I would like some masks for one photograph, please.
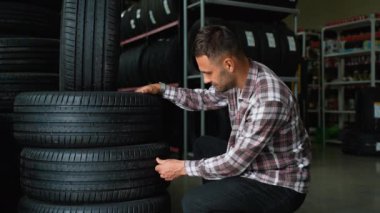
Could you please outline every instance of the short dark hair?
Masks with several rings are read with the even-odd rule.
[[[225,53],[234,55],[239,57],[245,55],[241,44],[236,35],[229,29],[225,26],[219,25],[210,25],[204,27],[199,30],[195,38],[193,45],[193,51],[195,58],[200,56],[205,55],[210,58],[215,58]]]

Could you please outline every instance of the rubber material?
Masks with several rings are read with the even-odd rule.
[[[58,90],[58,74],[42,73],[17,73],[19,72],[4,73],[0,72],[0,112],[13,112],[13,103],[15,98],[18,93],[22,92],[35,91]]]
[[[154,170],[155,165],[155,158],[159,156],[165,158],[168,154],[168,149],[167,145],[161,144],[147,144],[143,145],[137,145],[103,148],[67,149],[25,148],[21,154],[21,181],[22,187],[28,197],[56,203],[78,204],[83,203],[95,203],[132,200],[155,195],[162,193],[165,189],[167,185]]]
[[[55,39],[33,38],[0,38],[0,72],[39,72],[54,73],[58,73],[59,47],[59,40]]]
[[[161,137],[161,103],[159,98],[155,96],[131,93],[105,92],[32,92],[30,93],[22,93],[16,97],[14,105],[14,134],[17,141],[25,146],[40,147],[97,147],[125,145],[130,144],[145,143],[159,140]]]
[[[106,90],[114,90],[118,65],[119,51],[120,7],[120,2],[116,0],[64,0],[63,6],[62,17],[61,43],[60,62],[60,90],[72,91],[93,90],[97,91]]]
[[[127,201],[114,203],[96,204],[72,205],[67,205],[67,206],[48,203],[43,202],[24,197],[20,200],[18,212],[21,213],[62,213],[66,212],[75,213],[84,213],[82,212],[91,213],[152,213],[170,213],[170,198],[168,194],[158,195],[160,196],[146,198],[139,200]]]
[[[10,35],[24,37],[38,37],[55,38],[59,38],[59,14],[55,11],[50,10],[46,8],[37,6],[33,4],[29,4],[18,2],[0,2],[0,37],[6,35]]]

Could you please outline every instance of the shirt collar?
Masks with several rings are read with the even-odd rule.
[[[239,99],[250,99],[250,98],[254,91],[256,83],[257,76],[258,70],[258,66],[252,59],[250,65],[250,66],[245,84],[244,88],[242,90],[238,89],[238,91],[241,91],[239,95],[238,96]]]

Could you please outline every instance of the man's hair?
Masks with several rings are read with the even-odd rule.
[[[204,55],[210,58],[216,58],[224,54],[229,54],[240,57],[244,55],[244,51],[240,42],[234,33],[225,26],[217,25],[210,25],[204,27],[199,30],[196,36],[193,44],[193,48],[194,56],[197,57]]]

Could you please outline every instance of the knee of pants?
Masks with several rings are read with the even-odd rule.
[[[197,196],[194,192],[194,194],[190,192],[185,193],[184,197],[182,199],[182,208],[184,213],[191,212],[200,212],[205,209],[204,208],[205,203],[200,198],[200,196]]]

